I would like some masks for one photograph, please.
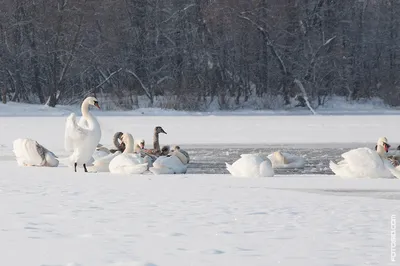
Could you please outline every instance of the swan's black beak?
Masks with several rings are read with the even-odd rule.
[[[167,132],[165,132],[161,127],[161,133],[167,134]]]

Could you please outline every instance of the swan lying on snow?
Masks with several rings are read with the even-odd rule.
[[[186,173],[188,160],[186,156],[178,149],[173,150],[168,156],[161,156],[156,159],[156,161],[154,161],[153,165],[154,166],[149,168],[149,171],[156,175],[165,174],[182,174]]]
[[[110,149],[110,153],[114,153],[118,151],[122,153],[125,149],[125,144],[122,140],[122,137],[123,133],[121,132],[116,132],[113,137],[113,143],[115,147],[114,149]],[[119,142],[120,141],[122,142]]]
[[[100,109],[97,99],[93,97],[87,97],[83,102],[81,107],[82,117],[84,120],[81,119],[80,125],[77,124],[76,117],[75,113],[71,113],[66,122],[65,135],[65,147],[66,151],[70,151],[74,153],[69,157],[71,163],[75,164],[74,165],[75,173],[78,164],[83,166],[86,173],[87,171],[86,164],[90,163],[93,159],[92,156],[100,140],[101,136],[101,131],[100,126],[96,118],[89,111],[89,105],[93,105]]]
[[[288,169],[297,168],[304,168],[305,164],[305,159],[302,157],[292,154],[279,151],[277,151],[267,156],[271,162],[274,169],[284,168]]]
[[[387,157],[387,152],[390,146],[386,137],[380,137],[377,143],[377,151],[367,148],[360,148],[351,150],[341,155],[344,159],[336,164],[330,160],[330,168],[335,174],[342,177],[357,178],[391,178],[394,176],[400,179],[400,172],[397,167],[396,169]]]
[[[177,150],[184,155],[186,159],[184,159],[184,164],[188,164],[190,162],[190,158],[188,152],[187,152],[184,150],[179,147],[181,146],[174,146],[172,150],[170,151],[173,152],[176,150]]]
[[[57,167],[59,163],[56,156],[50,151],[41,145],[37,141],[30,139],[16,139],[13,143],[13,151],[16,157],[18,165],[23,166],[40,166],[53,167]]]
[[[95,159],[95,160],[93,163],[93,170],[99,172],[109,172],[109,165],[112,160],[113,159],[117,156],[121,154],[121,152],[119,151],[115,151],[117,152],[106,154],[106,155]]]
[[[133,154],[133,149],[134,141],[132,135],[128,133],[123,133],[122,139],[126,146],[124,152],[114,157],[109,163],[109,170],[111,173],[122,174],[141,174],[146,171],[147,171],[148,167],[148,163],[138,154]]]
[[[240,159],[236,161],[231,165],[226,162],[226,167],[230,174],[236,177],[270,177],[274,176],[274,172],[271,161],[267,157],[265,160],[259,156],[254,154],[242,154]]]

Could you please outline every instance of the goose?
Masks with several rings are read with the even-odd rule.
[[[148,163],[138,154],[133,154],[133,149],[134,141],[132,135],[128,133],[123,133],[122,139],[126,146],[124,152],[116,156],[110,161],[109,166],[109,170],[111,173],[122,174],[141,174],[146,171],[147,171],[148,167]]]
[[[265,160],[261,157],[255,154],[242,154],[240,159],[236,161],[231,165],[226,162],[226,167],[232,176],[237,177],[274,177],[274,172],[271,161],[267,157]]]
[[[154,161],[153,165],[154,166],[149,168],[149,171],[156,175],[165,174],[185,174],[187,171],[187,157],[182,153],[181,153],[179,149],[176,149],[170,153],[170,154],[166,156],[161,156],[159,157]]]
[[[35,166],[56,167],[59,165],[58,157],[52,152],[47,149],[36,141],[31,139],[25,138],[20,138],[13,141],[13,151],[16,157],[17,162],[19,166]]]
[[[101,129],[99,123],[93,114],[89,113],[89,105],[95,106],[100,109],[97,99],[93,97],[87,97],[83,102],[81,106],[82,117],[86,122],[77,124],[75,113],[71,113],[66,121],[65,132],[65,147],[66,151],[73,152],[69,158],[70,162],[74,164],[74,169],[77,173],[77,165],[83,165],[84,171],[88,173],[86,166],[89,163],[93,160],[92,156],[101,138]]]
[[[358,178],[391,178],[394,176],[400,179],[400,172],[398,167],[394,167],[392,163],[388,158],[386,153],[387,153],[390,146],[386,137],[382,137],[378,139],[377,145],[377,149],[373,150],[365,147],[351,150],[342,154],[343,160],[337,163],[330,161],[329,165],[334,174],[341,177]]]
[[[278,151],[275,152],[269,155],[268,154],[268,159],[270,159],[273,168],[276,169],[286,168],[287,169],[300,168],[304,168],[305,164],[305,159],[302,157],[293,154],[282,152],[278,150]]]

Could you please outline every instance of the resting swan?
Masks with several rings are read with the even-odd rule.
[[[137,153],[141,153],[144,148],[145,144],[145,140],[141,139],[137,139],[139,140],[135,140],[134,143],[134,152]]]
[[[236,177],[270,177],[274,176],[274,171],[272,167],[271,161],[267,158],[264,160],[259,156],[255,154],[242,154],[240,159],[236,161],[231,165],[226,162],[226,167],[230,174]]]
[[[391,161],[387,157],[387,152],[390,145],[389,145],[386,137],[380,137],[377,143],[377,149],[376,151],[369,148],[360,148],[351,150],[341,155],[344,159],[338,163],[330,162],[330,168],[335,174],[342,177],[359,178],[391,178],[394,176],[400,179],[400,171],[392,165]]]
[[[83,125],[78,125],[76,119],[76,113],[71,113],[66,122],[65,135],[65,147],[66,151],[74,152],[69,158],[71,163],[75,163],[74,164],[75,173],[77,170],[77,165],[83,165],[84,171],[87,172],[86,164],[90,163],[92,159],[93,160],[92,156],[100,140],[101,136],[101,131],[100,126],[97,120],[94,115],[89,112],[89,106],[91,105],[95,106],[100,109],[97,99],[93,97],[87,97],[83,102],[81,107],[82,117],[85,121],[83,123],[79,123]]]
[[[148,169],[148,165],[142,157],[138,154],[133,154],[133,149],[134,141],[132,135],[128,133],[123,133],[122,139],[126,146],[124,152],[118,155],[111,160],[109,164],[109,170],[111,173],[122,174],[141,174]]]
[[[172,153],[175,150],[181,151],[179,152],[182,153],[185,157],[186,158],[184,163],[187,164],[190,162],[190,158],[188,152],[187,152],[184,150],[180,148],[181,147],[176,145],[171,151]]]
[[[125,144],[122,140],[122,137],[123,133],[121,132],[116,132],[113,137],[113,143],[115,147],[114,149],[110,149],[110,153],[114,153],[118,151],[122,153],[125,149]],[[121,142],[121,143],[119,142],[120,140]]]
[[[286,169],[293,168],[304,168],[305,163],[305,159],[302,157],[292,154],[279,151],[277,151],[267,156],[271,161],[273,169],[286,168]]]
[[[36,166],[57,167],[59,163],[56,155],[41,145],[37,141],[30,139],[22,139],[20,138],[13,141],[13,151],[16,157],[19,166]]]
[[[165,174],[183,174],[187,172],[187,159],[185,155],[178,150],[180,149],[175,149],[175,150],[171,152],[168,156],[161,156],[156,159],[156,161],[154,161],[153,165],[154,166],[149,168],[149,171],[156,175]]]

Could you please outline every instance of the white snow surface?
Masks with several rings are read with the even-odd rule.
[[[2,174],[0,178],[0,243],[2,248],[0,265],[94,265],[98,266],[107,265],[119,266],[154,265],[305,265],[390,265],[390,217],[394,214],[399,215],[400,183],[392,179],[367,179],[347,180],[324,176],[308,176],[240,179],[225,175],[208,175],[122,176],[105,173],[93,174],[73,173],[70,168],[35,168],[19,167],[8,162],[1,162]]]
[[[399,257],[391,263],[391,216],[400,217],[400,183],[398,179],[344,179],[334,176],[288,176],[276,175],[270,178],[235,178],[230,175],[113,175],[109,173],[74,173],[72,168],[19,167],[12,152],[12,140],[19,138],[32,138],[61,157],[68,155],[63,149],[64,123],[69,112],[43,115],[33,112],[20,117],[7,111],[4,117],[0,107],[0,265],[15,266],[208,266],[220,265],[235,266],[252,265],[314,266],[398,265]],[[202,116],[147,116],[107,115],[96,111],[102,130],[101,143],[111,147],[112,135],[117,131],[127,132],[146,140],[146,146],[150,145],[154,127],[160,124],[169,134],[160,136],[160,144],[199,145],[254,145],[320,143],[327,145],[334,143],[375,143],[380,136],[386,136],[390,144],[397,146],[400,142],[398,117],[392,115],[314,116],[264,116],[258,115]],[[398,244],[396,250],[400,257]]]

